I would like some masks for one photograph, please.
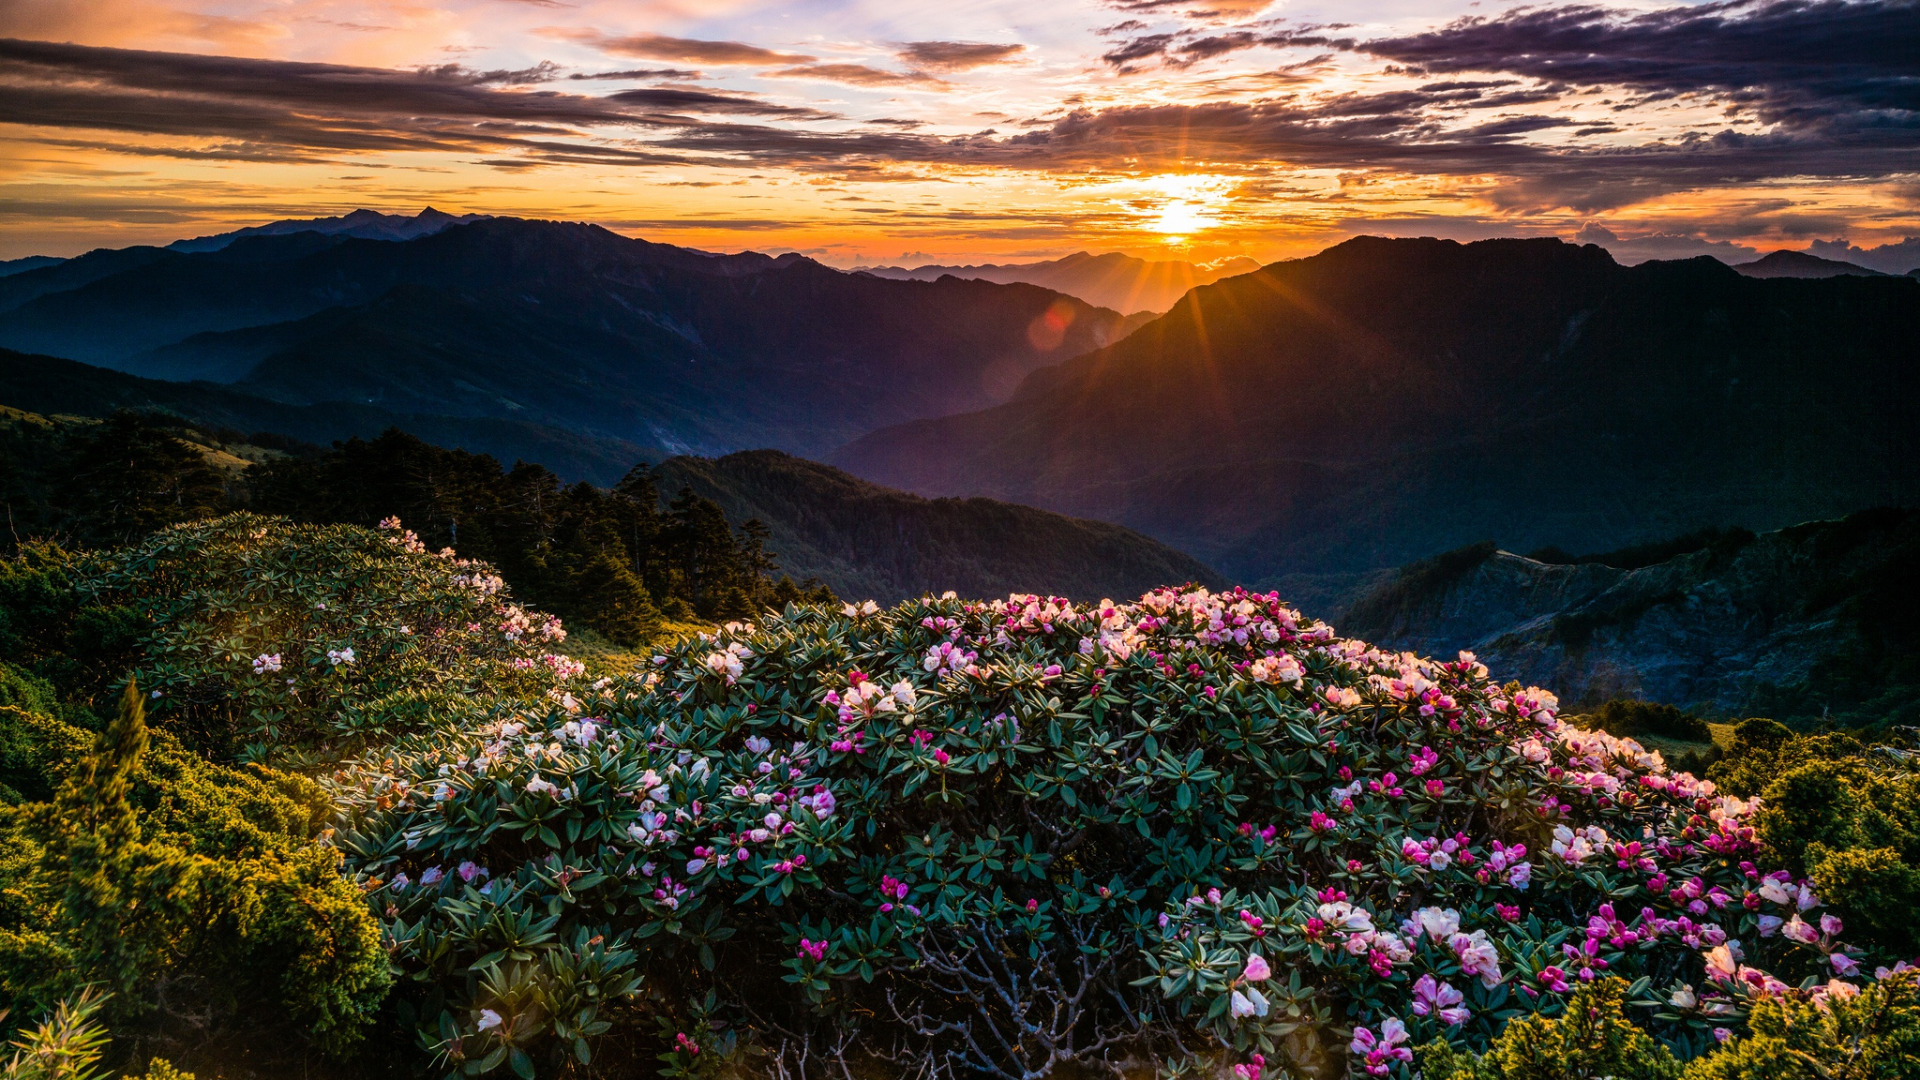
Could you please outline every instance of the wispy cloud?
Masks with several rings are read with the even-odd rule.
[[[907,43],[897,51],[898,58],[918,69],[945,72],[966,71],[1015,59],[1027,49],[1024,44],[1005,44],[947,41],[919,41]]]

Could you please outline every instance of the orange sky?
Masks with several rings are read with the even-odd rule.
[[[1820,34],[1762,5],[1620,5],[1612,17],[1506,4],[1364,0],[1336,4],[1226,0],[758,3],[734,0],[0,0],[0,171],[0,258],[178,239],[281,218],[420,208],[592,220],[630,234],[712,249],[798,250],[838,264],[1054,256],[1083,248],[1204,259],[1301,255],[1355,232],[1606,237],[1641,256],[1714,252],[1728,257],[1841,236],[1864,248],[1920,234],[1920,129],[1910,57],[1882,23],[1898,4],[1817,0]],[[1521,64],[1572,36],[1580,40],[1562,61]],[[1786,61],[1803,53],[1821,64],[1811,72]]]

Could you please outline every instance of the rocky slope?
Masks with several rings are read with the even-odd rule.
[[[1731,533],[1703,548],[1638,568],[1545,562],[1480,545],[1352,583],[1348,597],[1331,605],[1342,632],[1430,655],[1471,650],[1499,676],[1552,688],[1571,706],[1627,695],[1734,716],[1769,714],[1786,720],[1912,721],[1917,708],[1905,690],[1920,680],[1915,661],[1920,629],[1920,510],[1875,510],[1838,520],[1803,524],[1753,537]]]

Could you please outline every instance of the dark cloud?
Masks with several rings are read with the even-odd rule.
[[[522,69],[499,69],[488,71],[480,71],[455,63],[416,68],[421,74],[477,86],[492,85],[522,86],[549,82],[558,78],[561,70],[559,65],[551,61],[543,61],[531,67]]]
[[[1521,9],[1498,17],[1465,19],[1426,34],[1339,44],[1427,73],[1502,72],[1576,86],[1619,87],[1654,95],[1714,95],[1730,108],[1788,128],[1901,128],[1920,133],[1920,3],[1908,0],[1735,0],[1628,15],[1591,5]]]
[[[567,76],[568,79],[576,81],[656,79],[699,79],[704,76],[697,70],[670,68],[648,68],[588,73],[574,73]]]
[[[536,159],[631,164],[671,164],[684,160],[643,146],[565,141],[585,133],[663,130],[698,122],[662,110],[750,113],[812,119],[825,114],[754,103],[742,95],[712,95],[700,101],[670,96],[624,100],[536,90],[498,88],[516,81],[455,66],[412,71],[105,48],[0,39],[0,116],[26,125],[169,137],[198,137],[220,141],[214,148],[143,149],[174,157],[229,157],[247,160],[323,159],[337,154],[391,151],[518,152]]]
[[[663,111],[771,116],[817,120],[835,118],[833,114],[814,109],[778,105],[749,95],[741,94],[706,92],[679,88],[665,87],[620,91],[609,96],[607,100]]]
[[[923,85],[928,86],[945,86],[944,81],[921,71],[894,72],[854,63],[820,63],[792,67],[760,73],[764,77],[811,80],[859,86]]]
[[[592,31],[558,32],[557,36],[587,44],[611,54],[663,61],[717,65],[761,65],[807,63],[817,58],[809,55],[781,52],[741,42],[682,38],[650,33],[626,36],[608,36]]]
[[[1026,50],[1026,45],[943,41],[908,42],[896,53],[900,59],[918,69],[947,72],[968,70],[1010,60]]]

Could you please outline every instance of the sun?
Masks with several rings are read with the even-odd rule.
[[[1230,204],[1237,182],[1232,177],[1198,174],[1164,174],[1135,182],[1141,190],[1132,201],[1138,212],[1140,227],[1173,241],[1223,224],[1223,214]]]

